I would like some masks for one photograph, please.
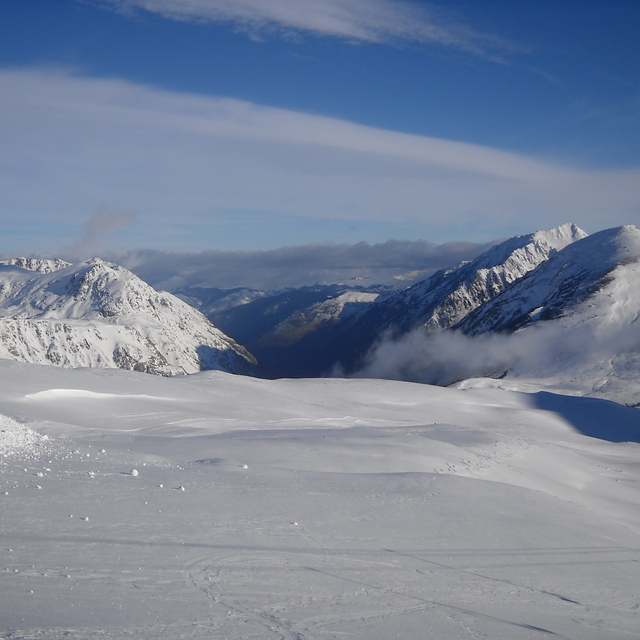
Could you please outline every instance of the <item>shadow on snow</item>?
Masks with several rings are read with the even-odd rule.
[[[640,442],[640,410],[624,406],[614,402],[601,399],[558,395],[547,392],[532,393],[535,408],[556,413],[568,422],[579,432],[590,437],[613,442]]]

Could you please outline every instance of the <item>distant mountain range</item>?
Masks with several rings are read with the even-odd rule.
[[[630,405],[640,402],[629,390],[640,371],[640,230],[630,225],[589,235],[571,223],[558,227],[503,241],[473,260],[441,270],[406,290],[394,291],[386,286],[356,287],[338,284],[270,292],[240,289],[183,288],[171,294],[156,291],[124,268],[97,259],[73,265],[57,260],[18,258],[0,263],[0,357],[72,367],[85,366],[118,367],[165,375],[215,369],[265,377],[296,377],[334,374],[359,375],[375,372],[384,377],[393,364],[380,361],[399,357],[394,345],[404,348],[403,358],[413,358],[410,369],[419,373],[405,375],[400,367],[390,376],[428,381],[429,360],[446,368],[446,351],[422,350],[421,342],[437,336],[463,336],[470,360],[477,347],[499,351],[509,344],[515,356],[494,357],[489,351],[474,364],[472,375],[499,377],[552,377],[576,383],[575,392],[615,396]],[[417,348],[407,354],[408,339]],[[486,342],[492,336],[500,336],[501,342]],[[525,338],[532,356],[526,357]]]
[[[342,324],[375,301],[390,294],[391,290],[384,286],[360,287],[349,287],[345,285],[319,285],[268,293],[262,292],[248,303],[210,312],[208,316],[216,325],[250,349],[259,360],[261,375],[268,377],[300,377],[320,375],[333,361],[325,359],[329,352],[324,349],[334,341],[336,331]]]

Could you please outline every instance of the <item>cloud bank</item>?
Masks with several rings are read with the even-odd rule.
[[[97,209],[134,212],[137,218],[126,228],[130,246],[194,250],[225,246],[247,247],[258,238],[262,248],[318,241],[320,223],[340,222],[367,227],[386,224],[386,237],[426,236],[430,230],[451,229],[450,238],[460,236],[454,230],[479,228],[492,236],[512,235],[513,228],[548,228],[567,218],[590,230],[626,223],[640,224],[640,168],[604,171],[573,168],[488,147],[373,128],[337,119],[263,106],[238,100],[172,92],[116,79],[82,77],[67,70],[17,69],[0,71],[0,189],[3,195],[0,216],[5,226],[24,219],[34,237],[46,223],[49,246],[56,228],[63,238],[71,225]],[[309,230],[307,240],[286,241],[293,220],[304,220]],[[247,215],[260,224],[260,234],[246,224]]]
[[[435,245],[422,241],[390,241],[372,245],[363,242],[353,245],[333,245],[329,244],[287,247],[266,251],[209,251],[198,253],[186,253],[147,251],[132,251],[111,255],[113,260],[129,268],[146,281],[159,288],[173,290],[185,286],[223,288],[247,287],[262,290],[271,290],[320,284],[346,283],[353,285],[385,284],[402,288],[427,277],[434,271],[475,257],[486,250],[489,245],[460,242]]]
[[[415,43],[440,45],[484,57],[497,59],[500,51],[513,50],[516,46],[489,34],[480,33],[446,15],[435,7],[423,2],[412,2],[404,0],[169,0],[103,0],[102,4],[124,13],[140,10],[158,14],[167,19],[192,22],[229,24],[255,38],[304,34],[338,38],[353,42],[384,44]]]
[[[354,377],[385,378],[446,386],[467,378],[478,377],[499,377],[503,375],[531,377],[562,376],[579,376],[584,369],[605,361],[610,363],[602,368],[604,373],[611,368],[611,359],[620,354],[636,353],[640,351],[640,333],[636,324],[623,322],[599,323],[580,323],[569,328],[562,321],[550,321],[509,334],[482,334],[471,337],[452,329],[428,333],[416,330],[396,340],[385,338],[368,353],[364,366]],[[589,378],[598,381],[598,375]]]

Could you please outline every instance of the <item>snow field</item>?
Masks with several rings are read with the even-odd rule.
[[[49,435],[48,450],[26,448],[0,465],[0,484],[10,492],[0,496],[0,638],[90,639],[289,639],[486,638],[512,640],[553,637],[575,640],[628,640],[637,636],[640,605],[640,469],[639,462],[640,416],[636,410],[597,400],[482,389],[456,390],[377,380],[263,381],[210,372],[170,380],[121,371],[63,370],[0,362],[0,411],[17,417],[37,433]],[[604,440],[605,435],[626,435],[629,443]]]

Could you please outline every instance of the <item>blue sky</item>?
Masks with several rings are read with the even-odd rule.
[[[3,226],[0,248],[3,253],[56,253],[86,243],[96,252],[114,247],[147,248],[169,251],[256,250],[314,243],[380,243],[391,239],[482,242],[573,221],[589,232],[625,223],[640,224],[640,3],[632,0],[583,0],[406,2],[389,0],[0,0],[0,214]]]

